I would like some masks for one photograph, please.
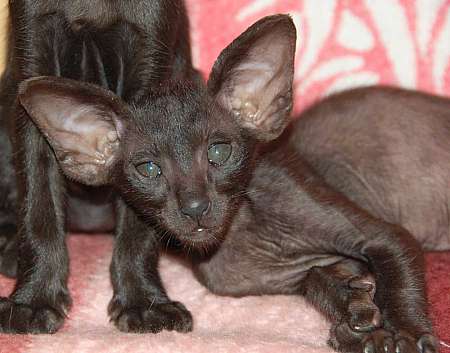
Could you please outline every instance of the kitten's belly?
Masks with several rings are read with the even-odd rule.
[[[111,189],[104,187],[96,188],[86,187],[75,183],[69,182],[68,188],[67,211],[67,227],[69,231],[85,233],[108,233],[113,231],[115,226],[115,213],[113,205],[113,195]]]

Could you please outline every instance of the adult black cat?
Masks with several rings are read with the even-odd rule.
[[[17,103],[17,92],[20,82],[31,77],[46,75],[60,76],[96,84],[110,90],[127,102],[146,96],[148,91],[168,80],[195,79],[196,72],[192,69],[188,29],[188,21],[182,0],[139,0],[131,1],[109,0],[51,0],[45,1],[11,0],[9,4],[10,14],[8,63],[0,85],[1,160],[0,185],[0,270],[12,277],[17,272],[17,284],[11,297],[0,301],[0,330],[5,332],[36,333],[55,332],[62,324],[71,301],[67,290],[68,260],[65,238],[65,228],[86,232],[111,231],[115,226],[113,202],[115,198],[110,187],[96,188],[84,186],[64,177],[59,168],[54,152],[22,106]],[[92,137],[91,132],[108,124],[102,123],[88,127],[80,123],[79,137],[64,136],[64,143],[73,143],[82,146],[80,139]],[[95,148],[101,149],[118,140],[118,136],[110,133],[104,135]],[[113,273],[116,288],[127,286],[123,278]],[[119,214],[118,233],[123,232],[126,227]],[[182,330],[190,329],[191,317],[185,313],[186,323]],[[161,318],[170,318],[170,308],[161,314]],[[102,99],[91,96],[93,104],[101,104]],[[160,329],[171,325],[160,321]],[[10,164],[13,154],[15,171]],[[82,153],[90,153],[94,151],[83,149]]]
[[[117,236],[112,265],[114,293],[109,309],[112,320],[123,331],[154,332],[162,328],[189,329],[189,314],[181,304],[170,302],[160,281],[157,268],[160,238],[169,236],[197,250],[193,255],[194,267],[199,279],[214,292],[226,295],[271,294],[278,293],[303,295],[333,321],[329,343],[336,349],[346,352],[437,352],[438,348],[427,313],[424,285],[422,252],[420,245],[402,225],[403,217],[395,224],[373,211],[360,194],[360,184],[351,189],[347,184],[360,181],[359,157],[340,168],[339,162],[349,151],[339,151],[341,135],[345,141],[365,135],[370,141],[372,128],[364,135],[355,134],[353,130],[336,128],[349,117],[359,117],[362,128],[373,113],[383,112],[383,119],[404,121],[410,116],[408,106],[422,105],[415,113],[424,117],[404,123],[425,125],[421,129],[448,129],[449,100],[415,93],[388,89],[363,89],[331,98],[311,111],[284,132],[291,108],[295,42],[295,29],[289,16],[277,15],[258,21],[224,50],[216,61],[206,87],[192,80],[171,81],[128,104],[112,93],[100,88],[68,79],[44,77],[27,80],[20,88],[19,101],[51,145],[65,175],[87,185],[111,184],[118,194]],[[371,153],[370,172],[377,174],[391,154]],[[320,138],[320,119],[335,123],[325,144]],[[379,133],[375,135],[389,148],[399,148],[404,144],[389,144]],[[448,161],[448,154],[442,154],[434,161],[438,166]],[[389,188],[377,189],[371,185],[378,197]],[[440,139],[438,144],[446,151],[447,139]],[[399,212],[385,203],[384,212]],[[331,136],[333,131],[339,134],[334,145]],[[436,113],[431,125],[425,117]],[[388,105],[396,108],[383,110],[378,105]],[[172,313],[166,322],[161,313]],[[387,122],[382,129],[389,133],[390,126]],[[403,170],[396,168],[392,172],[401,175]],[[400,149],[401,153],[414,153],[408,149]],[[397,134],[408,133],[404,127]],[[333,182],[340,192],[329,186]]]

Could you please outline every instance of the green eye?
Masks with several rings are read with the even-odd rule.
[[[142,163],[136,166],[137,171],[143,176],[149,178],[155,178],[161,175],[161,170],[159,166],[151,161],[147,161],[149,162]]]
[[[226,143],[219,143],[211,145],[208,149],[208,161],[213,164],[215,165],[219,165],[219,166],[225,163],[229,158],[231,154],[232,150],[232,148],[230,144]]]

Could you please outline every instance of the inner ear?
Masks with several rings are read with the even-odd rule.
[[[233,113],[239,123],[259,138],[265,140],[274,139],[280,135],[289,121],[289,116],[292,106],[292,89],[296,36],[296,30],[290,17],[286,15],[276,15],[264,18],[254,24],[223,50],[213,67],[208,83],[208,89],[221,105]]]
[[[19,92],[19,101],[54,150],[57,159],[64,173],[70,178],[88,185],[97,185],[109,183],[112,168],[118,157],[120,140],[123,133],[125,110],[124,105],[117,96],[97,86],[63,78],[49,77],[38,77],[26,81],[21,84]]]

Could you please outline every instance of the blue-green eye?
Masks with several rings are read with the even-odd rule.
[[[155,178],[161,175],[161,170],[159,166],[151,161],[149,161],[140,164],[136,166],[137,171],[143,176],[146,177],[151,178]]]
[[[232,150],[232,148],[230,144],[226,143],[219,143],[211,145],[208,149],[208,161],[213,164],[215,165],[219,165],[219,166],[225,163],[229,158],[231,154]]]

